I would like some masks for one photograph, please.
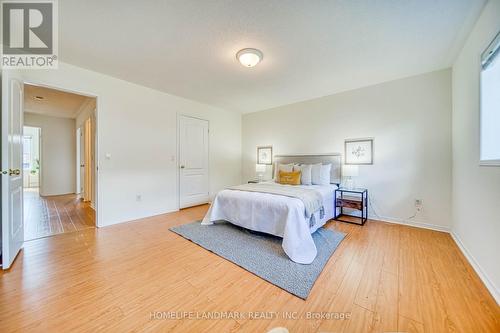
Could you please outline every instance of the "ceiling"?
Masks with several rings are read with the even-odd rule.
[[[237,112],[252,112],[444,68],[450,67],[486,0],[318,0],[314,1],[296,0],[214,0],[210,1],[194,0],[150,0],[146,1],[128,0],[59,0],[60,59],[65,62],[100,72],[162,91]],[[245,68],[238,63],[235,57],[237,51],[245,47],[258,48],[264,53],[264,60],[254,68]]]
[[[33,85],[25,84],[24,89],[24,112],[31,113],[40,114],[49,116],[69,118],[76,118],[83,106],[93,100],[93,98],[62,91]],[[44,98],[41,100],[34,99],[36,95]]]

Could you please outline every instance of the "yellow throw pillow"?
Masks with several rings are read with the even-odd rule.
[[[279,183],[282,184],[295,185],[299,185],[301,184],[300,179],[301,181],[301,171],[295,171],[289,172],[279,171]]]

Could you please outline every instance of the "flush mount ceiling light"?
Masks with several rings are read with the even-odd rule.
[[[252,48],[246,48],[237,52],[236,57],[241,64],[246,67],[253,67],[257,65],[263,58],[263,54],[260,50]]]

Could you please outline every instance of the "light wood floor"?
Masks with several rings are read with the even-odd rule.
[[[136,222],[96,229],[88,229],[27,242],[10,271],[0,273],[0,331],[85,332],[173,331],[184,332],[264,332],[272,327],[283,326],[294,332],[500,332],[500,310],[448,234],[386,223],[368,221],[364,227],[330,221],[327,227],[348,233],[318,279],[307,301],[299,299],[233,264],[169,231],[169,227],[202,218],[208,206],[201,206],[179,212],[146,219]],[[300,316],[306,316],[306,312],[345,312],[351,315],[347,320],[273,318],[269,320],[247,319],[209,320],[156,320],[152,314],[156,311],[239,311],[243,313],[252,311],[295,312]]]
[[[89,228],[95,227],[95,213],[88,202],[83,202],[78,195],[73,194],[54,196],[39,196],[38,188],[26,188],[24,191],[24,236],[26,241],[62,233],[72,232]]]

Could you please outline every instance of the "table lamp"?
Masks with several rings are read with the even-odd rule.
[[[260,182],[263,180],[263,175],[266,171],[266,165],[264,164],[256,164],[256,168],[255,169],[258,176],[259,183]]]
[[[344,165],[343,167],[342,174],[344,178],[345,176],[345,182],[344,187],[351,190],[355,188],[355,182],[354,177],[357,177],[358,175],[359,170],[358,165]]]

